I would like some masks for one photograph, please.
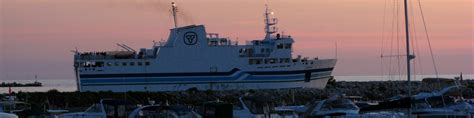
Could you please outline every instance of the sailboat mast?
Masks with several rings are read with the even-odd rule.
[[[411,88],[411,65],[410,60],[414,58],[415,56],[410,54],[410,42],[409,25],[408,10],[407,3],[408,5],[408,0],[404,0],[404,7],[405,21],[406,45],[406,52],[407,74],[407,80],[408,88],[407,86],[408,96],[410,99],[409,105],[410,105],[409,109],[409,113],[408,114],[410,118],[411,116],[411,95],[412,97]]]
[[[411,74],[411,66],[410,61],[413,57],[410,53],[410,42],[409,25],[408,14],[407,1],[409,0],[404,0],[404,7],[405,21],[405,25],[406,41],[406,50],[407,68],[407,72],[408,90],[408,95],[410,98],[411,94]]]
[[[406,44],[407,51],[406,49],[407,57],[407,72],[408,88],[408,97],[412,96],[411,95],[411,81],[410,70],[411,72],[410,67],[410,62],[411,58],[410,53],[410,32],[408,28],[409,25],[407,24],[409,23],[408,20],[408,9],[407,5],[408,0],[404,0],[405,14],[405,34],[406,42],[407,46]]]

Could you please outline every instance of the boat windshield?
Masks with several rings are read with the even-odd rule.
[[[257,114],[274,113],[275,113],[275,105],[273,103],[269,102],[258,102],[251,100],[244,100],[244,101],[246,105],[250,110],[252,113]]]
[[[432,108],[442,108],[446,105],[456,104],[456,102],[454,98],[447,96],[442,96],[444,97],[438,96],[434,97],[431,97],[426,99],[426,100],[428,103]]]
[[[337,99],[333,100],[329,100],[325,101],[323,105],[321,110],[326,111],[334,110],[338,109],[351,110],[358,110],[358,107],[353,103],[349,100],[347,99]]]
[[[100,105],[101,104],[95,104],[91,106],[84,112],[96,113],[98,113],[102,112]]]
[[[137,116],[132,116],[130,117],[137,118],[171,118],[176,116],[174,114],[173,116],[173,111],[169,110],[169,108],[168,107],[158,106],[150,106],[141,109],[137,112],[137,111],[134,112],[138,114],[134,114]]]

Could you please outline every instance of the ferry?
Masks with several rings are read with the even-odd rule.
[[[169,36],[166,42],[154,42],[152,48],[142,48],[137,51],[130,47],[124,44],[117,44],[123,50],[117,51],[89,52],[84,52],[74,51],[74,68],[78,89],[80,92],[91,91],[111,91],[116,92],[139,91],[180,91],[187,90],[192,88],[200,90],[234,90],[259,89],[304,88],[324,88],[336,64],[337,59],[326,59],[312,58],[292,55],[294,39],[289,35],[284,35],[278,32],[276,26],[278,19],[272,17],[273,12],[268,9],[268,6],[265,7],[265,37],[262,39],[249,41],[245,44],[240,44],[227,38],[220,37],[217,33],[208,33],[204,25],[198,25],[178,26],[176,18],[177,6],[172,2],[172,8],[175,27],[170,30]]]

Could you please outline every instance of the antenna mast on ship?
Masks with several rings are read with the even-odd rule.
[[[278,20],[276,19],[278,18],[270,18],[270,15],[273,15],[274,13],[270,11],[269,12],[268,5],[265,5],[266,9],[265,10],[265,31],[266,33],[265,40],[271,39],[271,34],[276,33],[277,31],[277,27],[276,27],[272,25],[276,25]]]
[[[175,2],[172,2],[172,12],[174,23],[175,28],[177,28],[177,26],[178,26],[176,13],[179,12],[176,10],[178,10],[176,6]]]

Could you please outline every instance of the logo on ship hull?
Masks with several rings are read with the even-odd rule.
[[[186,32],[183,37],[184,43],[187,45],[194,45],[196,44],[198,39],[197,37],[197,33],[189,31],[190,32]]]

